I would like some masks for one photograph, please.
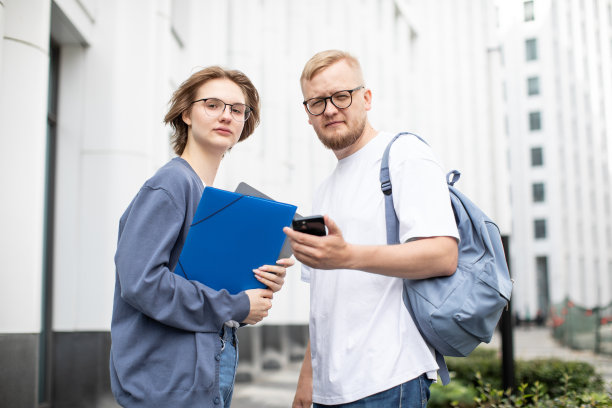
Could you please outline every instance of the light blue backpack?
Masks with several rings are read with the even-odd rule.
[[[444,385],[450,381],[448,372],[443,356],[467,356],[482,342],[489,343],[503,310],[509,302],[513,285],[510,278],[499,230],[496,224],[492,221],[474,204],[453,186],[461,174],[455,170],[447,174],[447,182],[460,238],[457,271],[452,276],[424,279],[404,279],[403,300],[425,340],[436,350],[436,358],[440,367],[439,374]],[[388,145],[382,158],[380,176],[381,188],[385,196],[385,207],[388,244],[399,244],[399,222],[393,206],[392,188],[389,173],[389,152],[394,140],[403,135],[415,136],[425,143],[419,136],[409,133],[400,133],[394,137]]]

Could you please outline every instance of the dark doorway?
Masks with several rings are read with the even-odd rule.
[[[549,284],[548,261],[548,256],[536,256],[537,289],[538,309],[536,312],[536,321],[543,324],[547,316],[550,305]]]

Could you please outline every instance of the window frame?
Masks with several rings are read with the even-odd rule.
[[[534,224],[533,222],[534,230],[534,239],[539,240],[546,239],[548,234],[547,233],[547,220],[544,218],[537,218],[539,219],[534,219]]]
[[[532,77],[528,77],[527,80],[527,95],[530,96],[535,96],[540,95],[540,77],[538,76],[534,76]]]
[[[531,166],[534,167],[539,167],[544,166],[544,158],[543,147],[539,146],[536,146],[531,148],[530,152],[531,162]],[[533,160],[537,158],[538,160]]]
[[[534,21],[535,20],[535,16],[534,1],[532,0],[527,0],[523,2],[525,3],[523,8],[524,12],[523,14],[524,18],[524,22]]]
[[[538,131],[542,130],[542,116],[541,111],[532,111],[528,113],[529,129],[531,131]]]
[[[538,59],[538,43],[537,38],[529,38],[525,40],[525,59],[527,62],[532,61],[537,61]]]
[[[535,203],[540,203],[545,202],[546,198],[546,194],[545,183],[543,182],[534,182],[536,183],[532,183],[532,201]]]

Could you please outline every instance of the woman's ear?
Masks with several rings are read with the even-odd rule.
[[[183,111],[181,116],[183,121],[187,126],[191,126],[191,120],[190,116],[191,112],[191,109],[186,109],[188,110]]]

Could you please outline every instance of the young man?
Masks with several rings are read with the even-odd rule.
[[[357,407],[426,407],[430,386],[438,368],[433,351],[422,338],[402,300],[402,278],[418,279],[453,274],[456,268],[458,234],[445,181],[445,173],[429,146],[414,137],[402,137],[395,142],[390,153],[390,167],[395,206],[400,223],[400,245],[386,245],[384,202],[379,180],[380,164],[384,149],[395,134],[375,131],[369,123],[367,113],[372,107],[372,91],[365,87],[359,62],[350,54],[340,51],[325,51],[312,56],[303,69],[301,85],[308,120],[323,144],[334,152],[338,160],[337,167],[316,191],[313,204],[313,214],[325,214],[328,236],[318,237],[286,229],[296,258],[303,263],[303,280],[310,282],[310,339],[301,371],[293,407],[328,406]]]

